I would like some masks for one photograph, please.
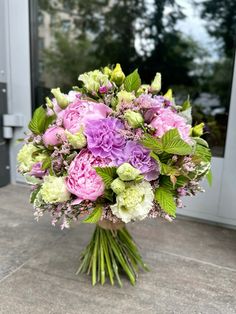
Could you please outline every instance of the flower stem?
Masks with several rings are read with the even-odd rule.
[[[117,230],[103,229],[101,226],[97,225],[90,242],[82,254],[81,259],[81,264],[76,274],[81,273],[85,273],[89,274],[92,270],[92,286],[99,282],[103,285],[106,279],[106,274],[109,278],[111,285],[114,285],[114,278],[116,278],[119,286],[122,287],[122,282],[120,276],[120,272],[126,273],[132,285],[135,285],[137,277],[137,273],[140,267],[145,270],[149,270],[143,261],[137,247],[125,226]]]

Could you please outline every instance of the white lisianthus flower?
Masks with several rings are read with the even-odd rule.
[[[70,199],[70,192],[67,190],[65,182],[65,177],[61,177],[49,176],[51,175],[44,177],[44,182],[41,187],[40,192],[42,198],[45,203],[53,203],[64,202]]]
[[[138,184],[133,184],[129,186],[121,193],[117,195],[116,200],[116,204],[110,206],[113,214],[120,218],[123,222],[127,223],[133,220],[142,220],[147,217],[148,214],[152,207],[154,198],[154,194],[150,182],[144,181]]]
[[[68,141],[73,147],[73,148],[77,149],[81,149],[86,146],[87,143],[85,135],[84,136],[83,131],[81,128],[77,133],[73,134],[66,130],[65,131],[66,136]]]
[[[32,157],[32,154],[38,149],[31,143],[27,144],[25,144],[20,150],[18,153],[17,158],[18,163],[19,167],[19,171],[24,172],[29,172],[35,162],[35,158]]]
[[[109,86],[110,82],[109,83],[108,75],[104,74],[100,71],[99,70],[95,70],[93,71],[87,72],[83,74],[80,75],[78,79],[83,82],[85,87],[88,91],[92,92],[96,91],[97,93],[100,87],[101,86]]]

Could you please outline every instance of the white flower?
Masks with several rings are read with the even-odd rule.
[[[128,186],[125,190],[116,197],[116,204],[111,206],[112,213],[122,220],[123,222],[127,223],[133,220],[143,220],[147,216],[153,205],[154,195],[151,184],[146,181],[136,184],[132,184]]]
[[[62,202],[66,201],[70,199],[70,192],[67,190],[64,177],[59,177],[49,176],[51,175],[44,177],[44,183],[42,184],[42,188],[40,189],[40,193],[42,198],[45,203],[55,203]]]

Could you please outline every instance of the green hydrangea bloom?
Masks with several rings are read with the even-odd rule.
[[[61,177],[49,176],[51,175],[44,177],[44,183],[43,183],[40,191],[41,195],[42,198],[45,203],[55,203],[62,202],[66,201],[70,199],[70,192],[67,190],[65,182],[65,177]]]
[[[144,181],[140,183],[128,185],[125,190],[121,193],[117,195],[116,200],[116,204],[110,206],[113,214],[120,218],[123,222],[127,223],[133,220],[142,220],[146,218],[153,205],[154,196],[150,182]]]

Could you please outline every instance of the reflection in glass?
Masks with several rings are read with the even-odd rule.
[[[126,74],[138,67],[143,81],[149,81],[153,78],[156,72],[161,72],[163,77],[163,93],[169,86],[174,87],[176,102],[181,104],[189,93],[193,106],[194,122],[206,121],[206,137],[210,142],[213,152],[217,156],[223,156],[227,125],[227,118],[229,107],[235,45],[236,13],[236,2],[229,0],[225,1],[215,0],[82,0],[55,1],[38,0],[35,14],[38,18],[33,21],[35,26],[33,46],[37,40],[38,51],[32,54],[35,73],[33,84],[35,88],[35,105],[42,103],[50,88],[60,86],[66,91],[69,87],[77,84],[77,77],[79,73],[108,64],[121,63]]]

